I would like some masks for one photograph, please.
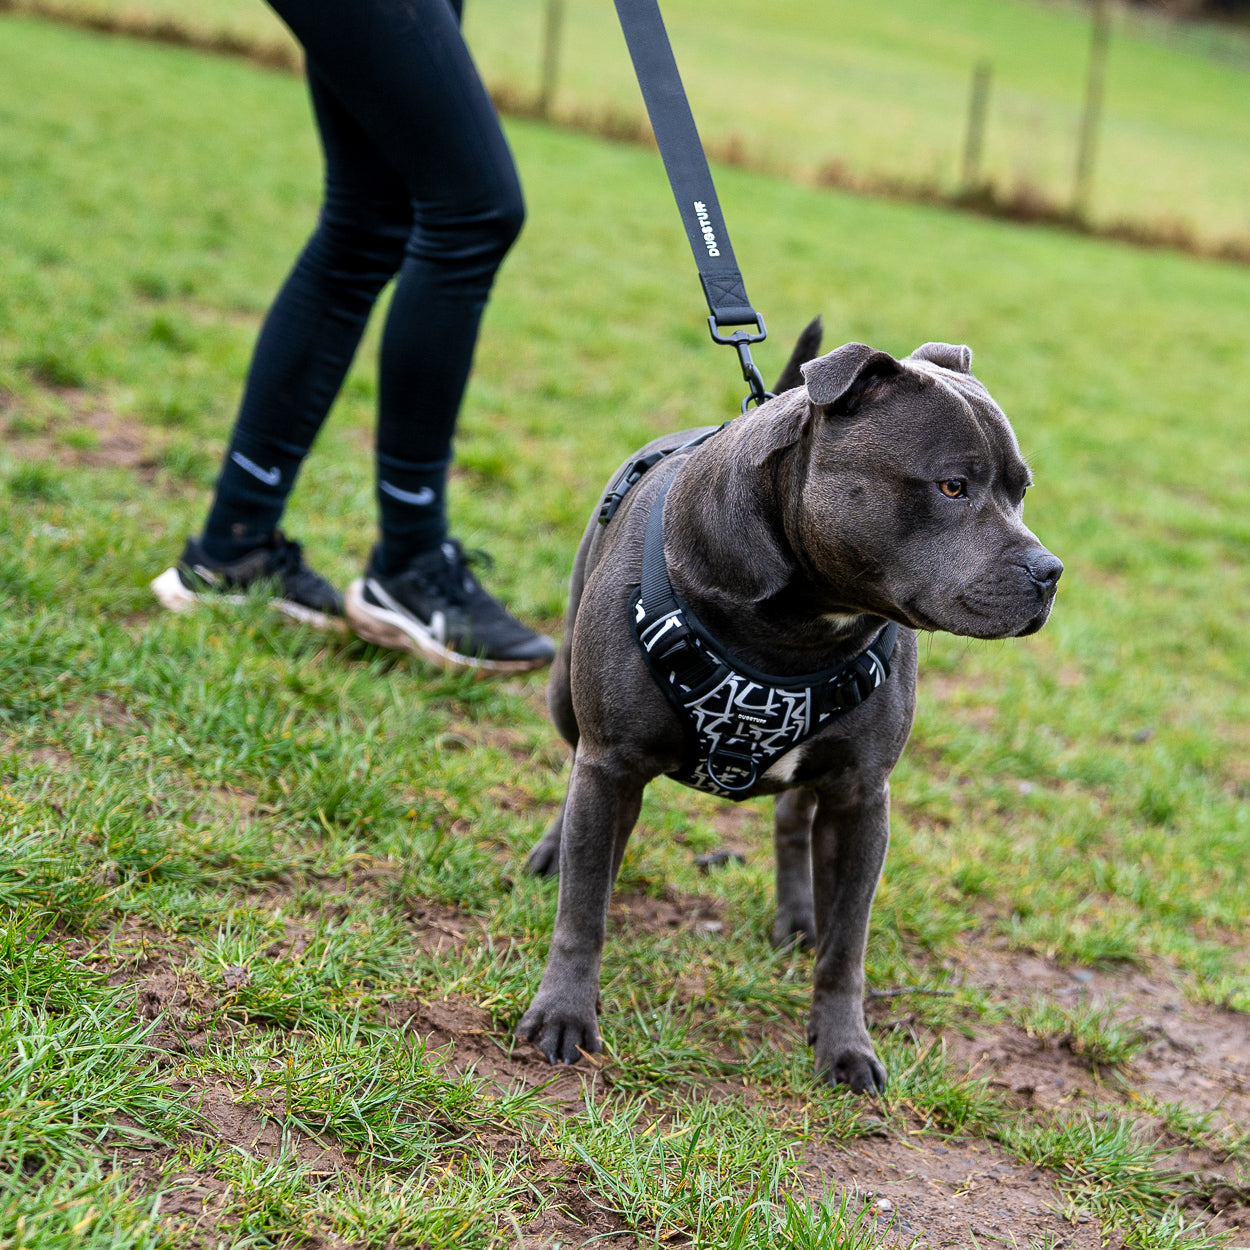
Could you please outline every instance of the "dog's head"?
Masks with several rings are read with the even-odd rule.
[[[801,366],[810,408],[803,433],[806,467],[787,529],[792,529],[792,543],[812,572],[839,587],[844,610],[876,612],[916,628],[983,638],[1022,636],[1040,630],[1050,612],[1063,565],[1026,527],[1022,518],[1024,493],[1032,481],[1009,422],[972,371],[969,348],[929,342],[902,360],[853,342]]]

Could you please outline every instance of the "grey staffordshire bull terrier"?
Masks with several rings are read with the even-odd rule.
[[[870,909],[888,845],[889,776],[903,749],[913,721],[918,629],[989,639],[1031,635],[1048,620],[1062,566],[1022,522],[1022,504],[1031,477],[1007,419],[971,371],[969,348],[929,342],[903,360],[854,342],[813,360],[821,330],[810,325],[779,381],[777,396],[691,449],[680,446],[701,431],[665,436],[642,452],[680,448],[644,473],[607,526],[592,518],[573,564],[566,632],[550,680],[549,703],[556,726],[574,750],[565,803],[528,860],[532,872],[560,874],[556,926],[540,988],[516,1030],[554,1063],[601,1050],[597,1018],[600,961],[610,894],[648,781],[682,768],[689,742],[678,712],[650,672],[630,625],[651,505],[664,488],[662,551],[672,589],[728,654],[755,669],[782,678],[830,670],[861,654],[889,621],[898,625],[888,678],[856,707],[836,717],[772,764],[739,797],[775,795],[776,910],[773,943],[801,942],[816,948],[810,1032],[817,1072],[856,1091],[880,1092],[887,1081],[864,1024],[864,964]]]

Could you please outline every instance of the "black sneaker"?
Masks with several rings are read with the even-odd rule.
[[[337,590],[304,562],[300,544],[275,531],[272,543],[227,564],[210,559],[196,538],[189,537],[178,565],[170,568],[152,581],[151,587],[161,604],[172,611],[184,611],[205,601],[244,603],[247,591],[256,583],[271,582],[275,593],[270,604],[292,620],[322,629],[345,632],[343,600]]]
[[[376,549],[364,576],[348,587],[345,609],[349,624],[361,638],[382,646],[415,652],[443,669],[499,673],[529,671],[550,663],[555,653],[554,643],[513,618],[479,583],[469,565],[489,562],[483,553],[466,554],[458,541],[449,540],[433,551],[415,557],[401,573],[386,578],[376,570]]]

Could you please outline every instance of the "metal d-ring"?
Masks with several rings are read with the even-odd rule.
[[[705,767],[710,779],[723,790],[735,793],[749,790],[757,781],[757,763],[754,758],[717,747],[709,756]],[[715,764],[718,756],[722,757],[725,763],[731,763],[740,767],[747,766],[750,774],[744,782],[734,785],[721,779],[716,773]]]

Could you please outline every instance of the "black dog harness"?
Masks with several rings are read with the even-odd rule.
[[[640,589],[631,602],[631,624],[649,670],[682,719],[687,741],[685,761],[669,776],[686,785],[735,800],[741,800],[774,762],[827,725],[831,718],[854,709],[888,678],[898,627],[890,621],[863,652],[836,668],[805,676],[777,677],[760,673],[727,654],[672,589],[664,560],[663,509],[671,477],[652,505],[647,522]]]

